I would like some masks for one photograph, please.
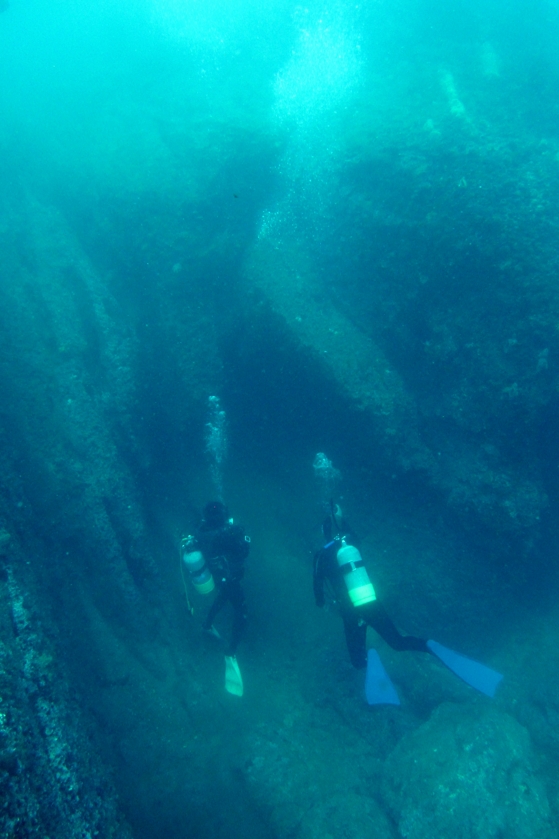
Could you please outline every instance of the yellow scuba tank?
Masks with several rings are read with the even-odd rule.
[[[376,594],[369,577],[359,550],[354,545],[347,545],[342,539],[342,545],[337,552],[337,561],[344,578],[352,604],[357,607],[376,600]]]
[[[201,551],[195,549],[195,541],[190,537],[185,537],[181,543],[181,554],[182,560],[189,574],[192,583],[196,591],[202,594],[208,594],[214,590],[215,586],[214,579]]]

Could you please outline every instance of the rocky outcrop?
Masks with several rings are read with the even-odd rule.
[[[383,790],[384,799],[398,827],[399,835],[408,839],[423,839],[427,837],[503,837],[507,839],[526,839],[533,836],[551,839],[554,834],[546,792],[537,775],[528,732],[511,717],[497,710],[447,704],[440,705],[427,723],[402,739],[387,761]]]
[[[113,778],[99,752],[99,745],[87,711],[83,710],[70,682],[65,662],[60,660],[60,646],[56,624],[50,617],[42,596],[37,590],[32,565],[39,558],[30,552],[31,540],[27,537],[25,550],[16,536],[0,561],[0,833],[7,837],[23,836],[40,838],[48,835],[57,839],[76,839],[87,836],[127,837],[131,835],[119,806]]]
[[[444,141],[418,136],[415,145],[405,142],[398,157],[388,148],[374,156],[360,146],[340,166],[339,179],[348,190],[339,199],[344,215],[344,238],[331,234],[335,224],[327,210],[307,242],[301,235],[274,237],[265,228],[246,265],[247,285],[258,289],[293,337],[334,388],[356,423],[366,424],[389,473],[412,477],[430,487],[471,534],[525,556],[540,536],[542,519],[548,515],[549,493],[556,495],[539,435],[555,410],[558,299],[555,286],[556,257],[551,243],[556,239],[557,217],[549,199],[557,179],[552,147],[535,147],[527,137],[522,156],[501,143],[497,149],[470,127],[445,126]],[[546,432],[554,452],[558,442]]]
[[[161,582],[168,570],[158,567],[146,529],[140,477],[150,475],[154,456],[135,414],[142,394],[141,360],[142,352],[129,310],[123,311],[108,286],[106,275],[94,268],[59,211],[22,191],[2,207],[3,243],[0,255],[0,386],[3,394],[0,412],[0,529],[2,690],[0,704],[0,785],[2,792],[1,835],[69,837],[129,835],[117,803],[113,778],[103,756],[98,719],[93,717],[86,686],[101,687],[110,639],[118,638],[130,657],[157,634],[162,618],[155,604],[169,595]],[[199,367],[189,380],[188,346],[175,366],[182,378],[182,411],[172,415],[168,428],[186,431],[182,446],[188,448],[188,428],[196,421],[197,401],[208,396],[199,389],[204,367]]]

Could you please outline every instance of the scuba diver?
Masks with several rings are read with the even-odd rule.
[[[209,594],[217,587],[217,594],[203,623],[203,629],[220,641],[220,636],[213,622],[220,611],[230,602],[233,612],[231,635],[225,650],[226,676],[225,685],[228,692],[241,696],[243,692],[242,678],[235,654],[246,623],[245,599],[241,583],[244,573],[244,563],[249,553],[250,539],[244,532],[243,528],[233,523],[225,506],[220,500],[207,503],[203,512],[203,520],[193,536],[185,537],[181,543],[181,567],[185,566],[195,590],[202,594]]]
[[[355,668],[367,667],[366,635],[367,626],[371,626],[386,642],[393,649],[399,651],[409,650],[429,652],[426,640],[410,636],[401,635],[378,599],[359,552],[357,539],[343,518],[339,505],[332,505],[332,512],[323,522],[322,531],[327,543],[315,554],[313,578],[315,601],[320,608],[325,605],[324,586],[327,582],[343,619],[346,642],[351,662]]]
[[[443,646],[437,642],[400,633],[377,597],[357,545],[357,538],[343,517],[340,507],[331,501],[330,506],[331,512],[324,520],[322,530],[326,543],[314,556],[313,579],[315,601],[318,607],[325,606],[325,585],[327,585],[343,619],[346,643],[351,662],[355,668],[367,668],[366,683],[366,694],[369,704],[400,704],[396,691],[384,669],[376,650],[366,648],[367,626],[371,626],[392,649],[399,651],[414,651],[430,653],[437,657],[457,675],[473,687],[489,696],[493,696],[502,676],[491,669]]]

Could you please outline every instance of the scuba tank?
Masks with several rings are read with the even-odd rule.
[[[347,545],[343,539],[341,545],[337,553],[337,559],[339,567],[343,575],[350,599],[353,606],[357,607],[376,600],[376,596],[374,588],[369,577],[359,550],[354,545]]]
[[[214,590],[215,584],[210,570],[201,551],[195,549],[195,541],[190,537],[184,537],[181,543],[181,557],[189,573],[191,581],[196,591],[202,594],[208,594]]]

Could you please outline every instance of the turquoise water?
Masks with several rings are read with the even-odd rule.
[[[261,837],[458,837],[551,837],[557,834],[557,545],[559,501],[558,373],[559,7],[556,0],[256,2],[249,0],[8,1],[0,4],[0,795],[0,834],[8,836]],[[331,494],[351,523],[379,597],[402,632],[433,638],[496,668],[505,675],[494,701],[479,696],[431,657],[394,652],[371,630],[369,635],[399,693],[401,708],[367,706],[362,673],[351,669],[335,604],[317,610],[312,595],[312,559]],[[225,692],[223,649],[200,631],[208,602],[190,590],[194,614],[188,613],[179,570],[179,539],[197,526],[206,500],[222,495],[253,541],[244,584],[249,618],[238,656],[245,687],[242,700]],[[325,484],[312,469],[318,451],[330,458],[339,475]],[[231,616],[225,611],[217,627],[226,638]]]

